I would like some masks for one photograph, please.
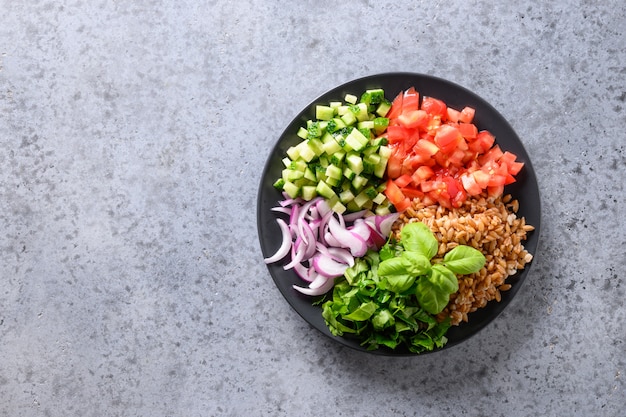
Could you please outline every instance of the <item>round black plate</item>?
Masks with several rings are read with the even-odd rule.
[[[520,202],[518,216],[526,218],[526,222],[536,227],[523,246],[534,255],[538,244],[540,221],[540,198],[536,177],[530,160],[519,138],[510,125],[498,111],[477,95],[458,85],[436,77],[413,73],[384,73],[354,80],[337,87],[319,97],[297,115],[284,131],[269,155],[261,179],[257,204],[258,233],[263,256],[270,257],[280,245],[281,235],[276,219],[278,215],[270,210],[283,196],[273,186],[274,181],[280,177],[282,168],[281,160],[285,157],[287,149],[301,140],[296,134],[299,128],[315,116],[315,104],[327,104],[331,101],[342,101],[347,93],[359,96],[367,89],[382,88],[390,101],[399,93],[413,86],[423,96],[431,96],[442,100],[449,106],[459,110],[466,106],[473,107],[476,111],[474,122],[480,130],[488,130],[495,135],[497,144],[503,149],[513,152],[525,165],[517,177],[517,181],[506,188],[505,193],[509,193]],[[277,287],[296,312],[315,328],[339,343],[355,349],[385,355],[415,355],[405,350],[383,349],[368,351],[356,340],[348,337],[336,337],[331,335],[321,315],[321,307],[313,304],[314,299],[299,293],[292,288],[293,284],[302,285],[306,284],[292,271],[285,271],[282,267],[288,260],[287,256],[284,262],[268,265],[269,271]],[[447,332],[448,342],[442,350],[453,346],[476,334],[499,315],[514,297],[529,272],[530,265],[507,280],[513,287],[502,294],[501,302],[491,302],[484,308],[470,314],[469,322],[454,326]]]

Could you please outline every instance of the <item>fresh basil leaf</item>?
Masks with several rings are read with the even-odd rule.
[[[322,315],[331,333],[336,336],[341,336],[345,333],[355,333],[355,331],[349,327],[346,326],[338,321],[335,313],[332,308],[332,302],[328,302],[324,304],[322,311]]]
[[[362,304],[357,308],[349,314],[343,316],[343,318],[348,320],[355,321],[364,321],[370,318],[375,312],[377,308],[377,304],[371,301]]]
[[[431,267],[431,263],[429,259],[425,256],[418,252],[410,251],[405,251],[400,256],[408,273],[416,276],[425,275],[430,271]]]
[[[391,258],[395,257],[395,251],[391,246],[389,243],[387,243],[383,245],[378,253],[379,255],[380,261],[384,261]]]
[[[391,312],[387,309],[383,309],[378,312],[372,317],[372,324],[376,330],[381,330],[388,327],[395,325],[395,320]]]
[[[486,260],[484,255],[476,249],[465,245],[458,245],[444,255],[443,264],[454,273],[459,274],[470,274],[479,271],[485,264]]]
[[[428,226],[421,222],[413,222],[405,225],[401,230],[401,238],[400,240],[405,250],[410,251],[417,252],[423,255],[430,260],[438,253],[438,243],[436,238]]]
[[[403,275],[390,275],[384,277],[380,284],[381,288],[391,291],[398,294],[402,293],[406,291],[415,283],[416,277],[412,275],[405,274]]]
[[[429,277],[430,281],[434,284],[438,286],[441,291],[445,291],[449,294],[453,293],[458,291],[458,280],[452,271],[446,267],[440,264],[432,265],[432,272]]]
[[[449,301],[449,292],[443,290],[439,287],[439,283],[431,281],[431,276],[437,274],[433,268],[431,274],[420,277],[417,281],[416,294],[417,299],[421,307],[427,312],[434,315],[440,313],[446,306]]]
[[[434,342],[429,334],[420,333],[411,338],[411,342],[413,347],[417,351],[432,350],[434,347]]]
[[[377,272],[379,276],[405,275],[409,274],[407,268],[403,258],[399,257],[394,257],[383,261],[379,264]]]

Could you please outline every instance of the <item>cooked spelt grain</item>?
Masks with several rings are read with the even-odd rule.
[[[401,214],[391,230],[395,238],[399,240],[400,230],[404,224],[420,221],[428,225],[439,241],[439,249],[434,261],[440,261],[444,254],[459,244],[469,245],[481,251],[486,256],[486,264],[481,270],[471,275],[459,276],[459,291],[451,295],[448,305],[437,317],[442,320],[449,316],[454,325],[468,321],[468,314],[486,306],[489,301],[501,302],[501,292],[510,290],[511,284],[505,282],[506,278],[514,274],[532,260],[533,256],[527,252],[522,243],[526,240],[527,232],[534,230],[533,226],[526,223],[524,217],[518,218],[516,214],[520,205],[510,194],[494,200],[482,195],[467,200],[459,209],[448,209],[438,205],[425,206],[419,199],[414,200],[411,207]]]

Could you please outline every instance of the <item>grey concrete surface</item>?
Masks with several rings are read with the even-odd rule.
[[[622,416],[626,399],[626,237],[624,220],[626,169],[626,4],[612,1],[315,1],[65,1],[0,0],[0,416]],[[537,170],[543,207],[542,239],[531,274],[509,308],[475,338],[439,354],[410,358],[380,358],[344,348],[310,328],[281,297],[263,263],[256,230],[256,193],[263,165],[280,132],[303,106],[332,87],[358,77],[389,71],[412,71],[443,77],[473,90],[495,106],[517,130]]]

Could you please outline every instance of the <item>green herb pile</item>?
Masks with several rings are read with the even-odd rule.
[[[425,223],[417,222],[407,224],[401,229],[399,241],[389,240],[378,252],[370,251],[364,257],[356,259],[354,263],[336,283],[330,300],[322,301],[322,314],[332,334],[338,336],[349,334],[356,336],[367,349],[373,350],[385,346],[392,349],[403,346],[411,352],[418,353],[443,347],[447,341],[445,334],[451,325],[449,319],[440,322],[434,317],[447,306],[451,294],[459,290],[457,276],[475,273],[485,265],[485,258],[481,252],[469,246],[459,245],[445,254],[442,260],[432,262],[438,250],[437,239]]]

